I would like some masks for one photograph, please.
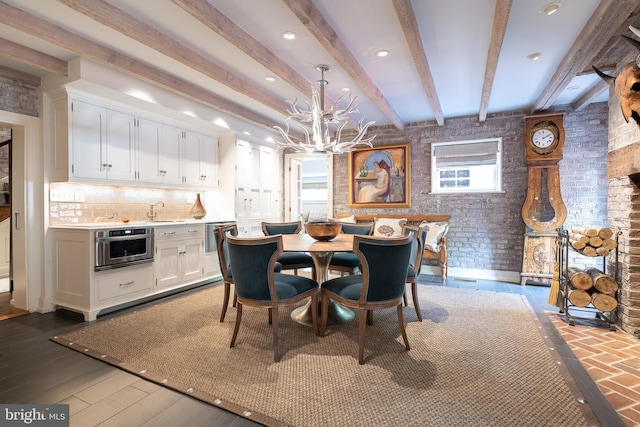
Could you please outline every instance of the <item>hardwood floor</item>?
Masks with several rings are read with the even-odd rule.
[[[29,312],[25,310],[19,309],[14,307],[10,304],[11,296],[11,292],[0,292],[0,321],[11,318],[29,314]]]
[[[178,426],[241,427],[259,424],[157,385],[54,343],[48,338],[77,327],[83,322],[82,315],[62,310],[53,313],[28,315],[0,321],[0,336],[4,338],[0,344],[0,402],[34,404],[66,403],[70,405],[70,426]],[[457,281],[452,278],[444,286],[463,287],[524,294],[539,316],[541,322],[586,399],[600,420],[607,420],[606,426],[624,425],[620,419],[543,312],[554,308],[547,304],[548,288],[487,281]],[[439,284],[439,278],[430,275],[421,277],[420,283]],[[120,314],[113,313],[100,317],[99,321]],[[187,292],[198,292],[198,288]]]

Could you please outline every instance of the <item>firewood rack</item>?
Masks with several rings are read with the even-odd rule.
[[[596,319],[604,320],[611,331],[618,331],[615,325],[617,318],[616,309],[609,312],[602,311],[590,304],[585,307],[576,306],[571,303],[568,298],[569,292],[572,288],[569,278],[569,250],[581,256],[587,256],[574,249],[573,249],[569,241],[569,232],[560,228],[558,231],[556,249],[556,261],[559,267],[559,273],[560,289],[562,300],[561,314],[563,312],[569,325],[575,326],[575,318],[592,319],[585,316],[581,317],[572,315],[572,312],[593,313]],[[623,233],[619,231],[615,233],[616,248],[612,251],[614,256],[613,269],[613,277],[616,283],[620,284],[619,277],[619,236]],[[607,260],[608,256],[596,256],[602,259],[602,272],[606,274],[607,270]],[[615,292],[614,297],[619,301],[620,286]]]

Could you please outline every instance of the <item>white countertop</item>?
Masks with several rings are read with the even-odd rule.
[[[235,222],[235,219],[214,219],[199,219],[201,220],[192,219],[143,221],[131,221],[127,223],[116,221],[89,223],[74,223],[52,224],[48,227],[59,229],[85,229],[90,230],[128,228],[157,227],[187,225],[229,222]]]

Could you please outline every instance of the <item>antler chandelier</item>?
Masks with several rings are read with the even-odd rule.
[[[348,123],[348,119],[351,114],[359,112],[355,103],[357,97],[351,98],[344,109],[339,108],[340,97],[336,102],[334,111],[333,107],[325,110],[324,103],[324,88],[328,83],[324,78],[324,72],[329,70],[328,65],[320,65],[316,68],[321,72],[321,79],[316,82],[320,88],[319,93],[316,88],[312,86],[312,104],[306,103],[307,109],[300,108],[297,101],[286,101],[288,116],[286,120],[286,130],[278,126],[274,126],[282,135],[284,142],[276,141],[280,148],[292,148],[295,152],[318,153],[330,153],[339,154],[351,151],[357,146],[362,145],[372,147],[372,141],[376,135],[364,139],[368,128],[376,122],[372,121],[364,123],[364,116],[358,122],[357,136],[349,140],[342,141],[342,131]],[[290,120],[297,122],[301,127],[304,133],[304,139],[298,138],[289,134],[290,130],[289,125]],[[338,124],[337,130],[331,139],[329,124]],[[304,124],[311,123],[312,135]]]

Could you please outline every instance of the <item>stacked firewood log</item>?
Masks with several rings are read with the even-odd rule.
[[[594,257],[597,256],[608,256],[612,250],[616,248],[617,243],[613,236],[613,229],[606,227],[584,226],[586,227],[573,227],[569,235],[569,243],[573,249],[586,256]]]
[[[586,307],[590,304],[599,311],[604,312],[609,312],[615,310],[618,304],[615,294],[618,289],[618,285],[614,278],[604,273],[596,268],[587,268],[583,270],[576,268],[569,267],[567,270],[567,279],[569,283],[567,294],[568,301],[573,305],[579,307]]]

